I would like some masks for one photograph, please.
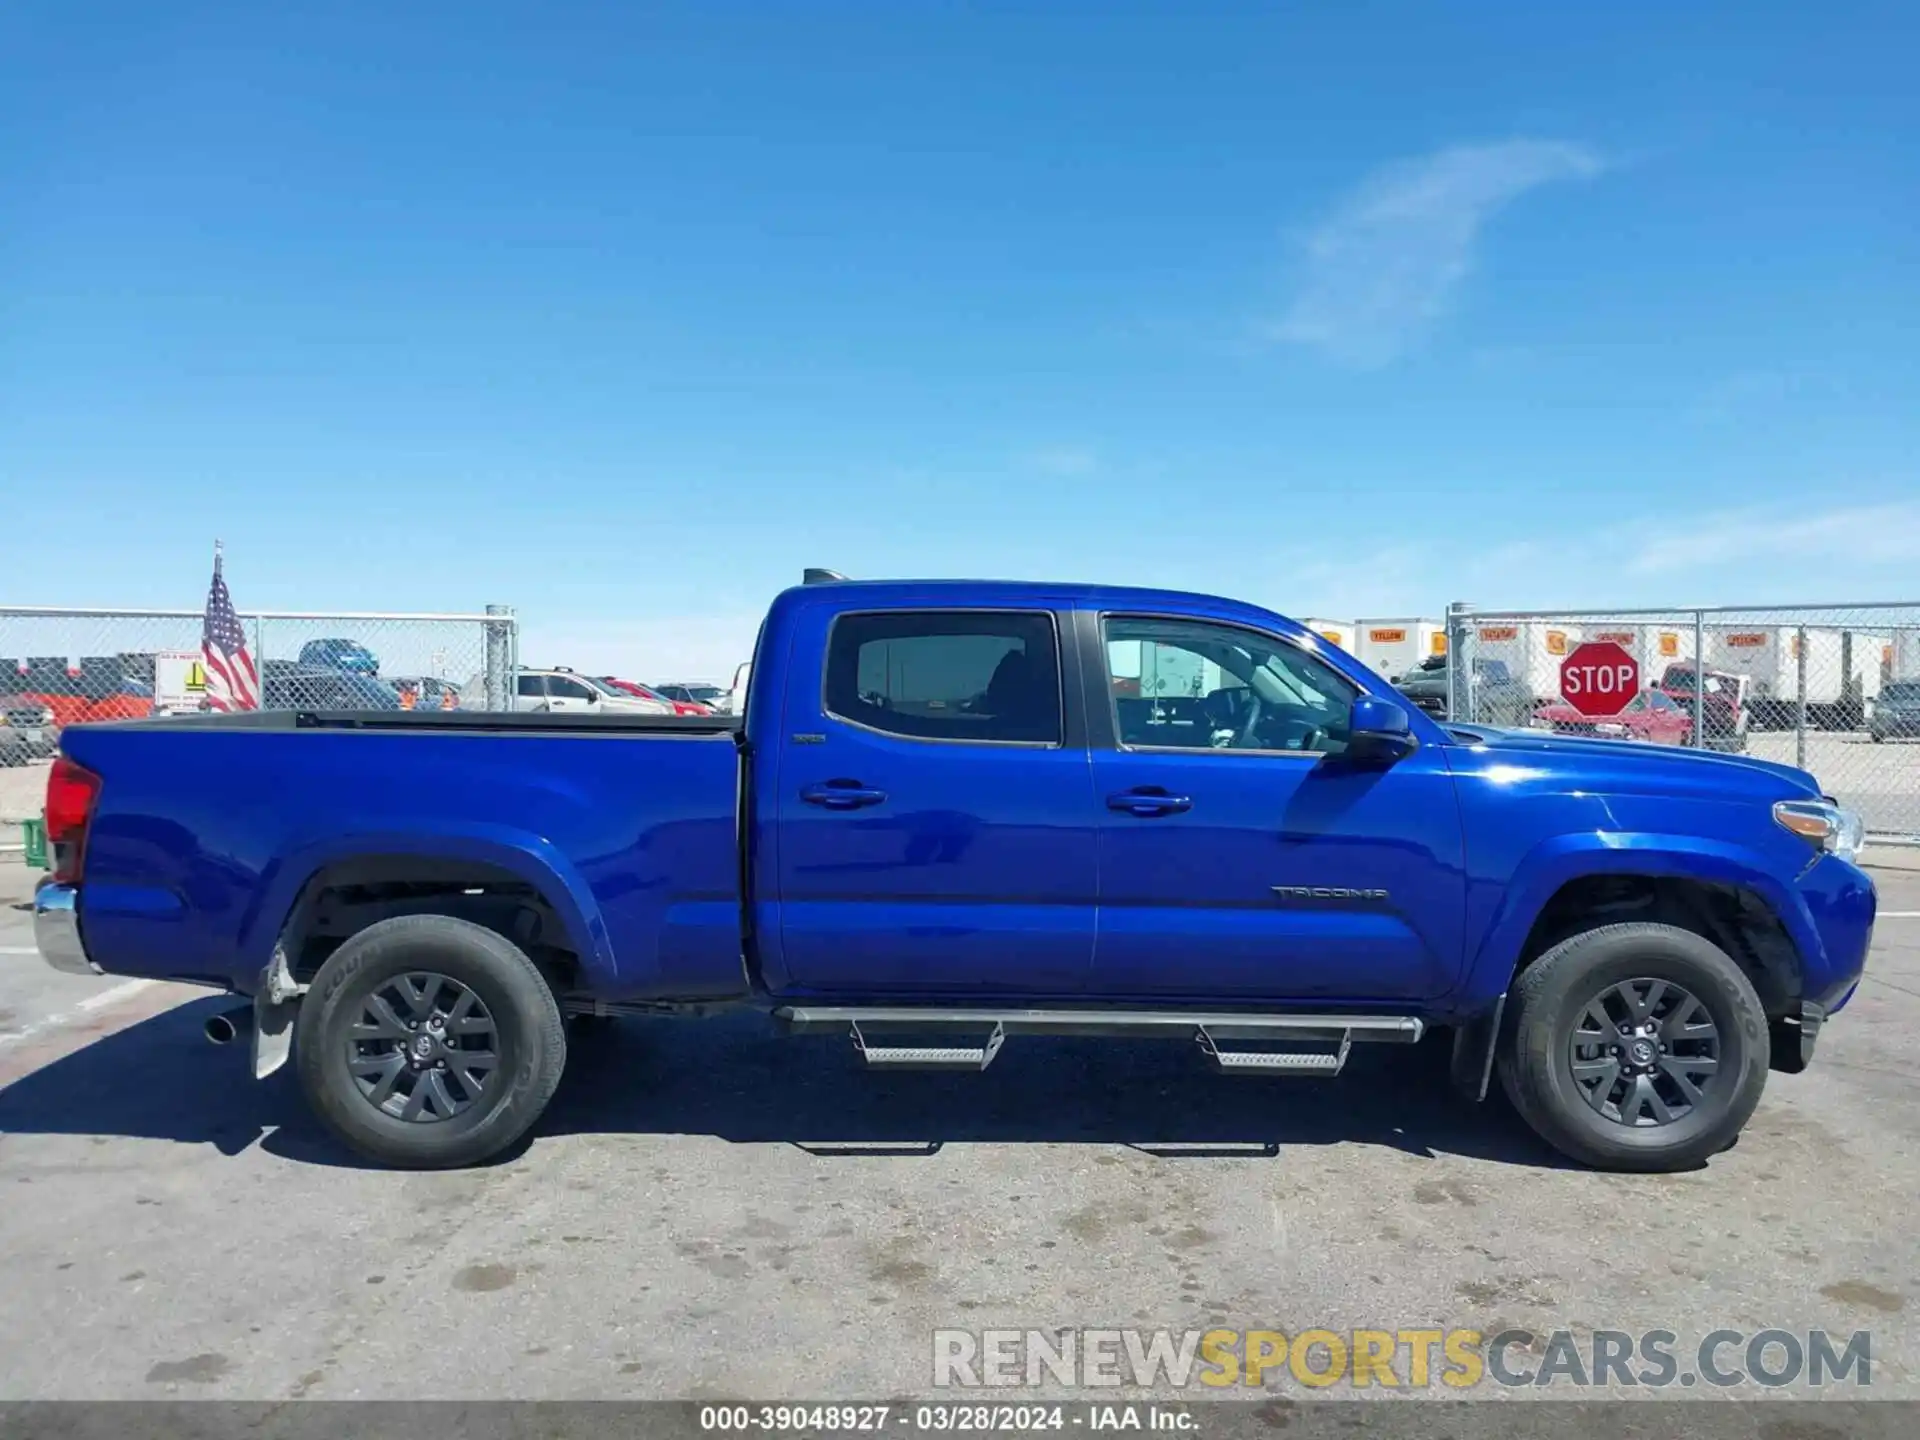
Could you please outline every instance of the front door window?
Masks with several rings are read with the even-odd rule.
[[[1115,729],[1122,747],[1133,749],[1194,749],[1339,754],[1346,750],[1355,687],[1317,657],[1286,641],[1234,626],[1168,618],[1114,616],[1104,622]]]

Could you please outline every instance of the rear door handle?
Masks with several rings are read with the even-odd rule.
[[[1106,800],[1109,809],[1144,817],[1150,817],[1184,812],[1192,809],[1192,800],[1189,796],[1172,794],[1159,787],[1141,787],[1111,795]]]
[[[888,798],[884,791],[848,784],[828,784],[808,787],[801,791],[800,798],[807,803],[834,810],[850,810],[881,804]]]

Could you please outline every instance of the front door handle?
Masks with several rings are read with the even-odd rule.
[[[1189,796],[1172,794],[1160,787],[1144,786],[1110,795],[1106,801],[1109,809],[1144,817],[1158,816],[1184,812],[1192,809],[1192,800]]]
[[[886,792],[847,783],[831,783],[804,788],[799,797],[807,803],[834,810],[850,810],[881,804],[887,799]]]

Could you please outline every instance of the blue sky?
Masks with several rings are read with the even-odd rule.
[[[535,658],[638,670],[730,672],[767,597],[811,562],[862,574],[992,574],[1166,584],[1228,592],[1297,614],[1437,613],[1449,598],[1518,605],[1909,598],[1920,591],[1920,86],[1920,14],[1910,5],[544,4],[233,6],[28,0],[0,9],[0,486],[25,499],[0,562],[0,603],[198,605],[217,533],[241,608],[466,609],[497,600],[519,607]]]

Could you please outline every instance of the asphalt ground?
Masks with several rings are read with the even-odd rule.
[[[0,907],[0,1399],[315,1398],[981,1398],[933,1386],[934,1331],[1116,1329],[1530,1330],[1537,1339],[1508,1348],[1509,1374],[1538,1371],[1554,1333],[1674,1331],[1683,1371],[1713,1330],[1870,1333],[1871,1386],[1689,1387],[1686,1398],[1775,1394],[1920,1398],[1920,1097],[1920,873],[1886,871],[1870,976],[1803,1076],[1774,1076],[1742,1143],[1697,1172],[1667,1177],[1606,1176],[1567,1167],[1497,1101],[1473,1108],[1445,1091],[1443,1054],[1365,1048],[1337,1081],[1218,1077],[1178,1043],[1012,1040],[985,1075],[866,1075],[843,1040],[777,1038],[758,1019],[620,1023],[576,1044],[565,1085],[528,1146],[500,1164],[457,1174],[401,1174],[366,1169],[318,1130],[286,1075],[250,1082],[242,1049],[206,1045],[204,991],[57,976],[32,955],[27,914]],[[1416,1391],[1403,1358],[1398,1389],[1306,1386],[1282,1366],[1249,1394],[1294,1398],[1448,1393],[1436,1380]],[[1482,1384],[1470,1393],[1569,1398],[1565,1375],[1546,1388]],[[4,898],[25,898],[28,874],[0,866]]]

